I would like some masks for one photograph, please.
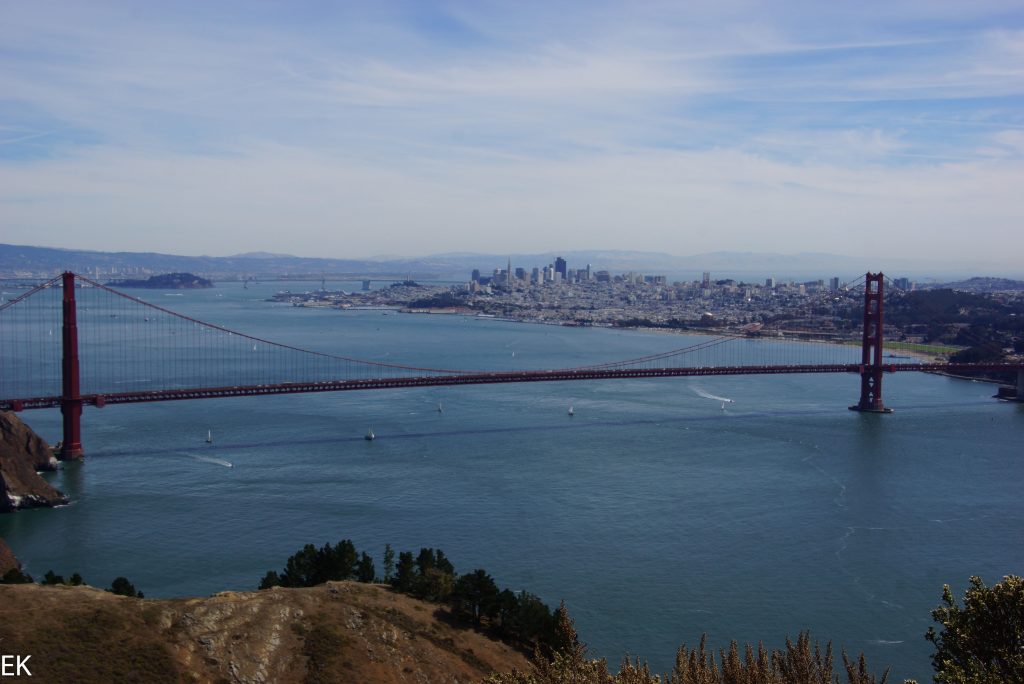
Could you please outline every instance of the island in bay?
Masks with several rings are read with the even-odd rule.
[[[213,281],[193,274],[181,272],[155,275],[145,280],[134,280],[130,279],[108,282],[107,285],[115,287],[130,288],[163,289],[204,289],[213,287]]]

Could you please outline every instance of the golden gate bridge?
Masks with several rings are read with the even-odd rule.
[[[860,396],[852,411],[888,413],[882,397],[883,374],[899,372],[941,372],[960,374],[982,371],[1017,372],[1017,399],[1024,397],[1024,363],[969,363],[893,362],[883,354],[885,277],[881,273],[865,275],[861,345],[753,339],[744,334],[723,334],[677,349],[630,359],[567,368],[511,369],[455,369],[396,364],[310,350],[261,338],[197,319],[142,300],[75,273],[65,272],[0,305],[0,411],[60,407],[63,419],[63,438],[59,454],[60,459],[82,459],[81,418],[84,406],[103,407],[107,405],[246,396],[484,384],[763,374],[852,373],[860,377]]]

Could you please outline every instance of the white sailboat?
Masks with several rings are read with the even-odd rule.
[[[208,430],[207,438],[206,439],[206,443],[212,443],[212,430]]]
[[[443,407],[441,402],[438,402],[437,411],[438,413],[442,413],[443,411]]]
[[[574,416],[574,408],[571,404],[568,410],[568,414],[570,417]]]
[[[375,435],[371,427],[368,431],[364,437],[364,439],[368,441],[372,441],[375,439]]]

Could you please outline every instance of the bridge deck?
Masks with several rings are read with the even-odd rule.
[[[480,373],[358,380],[348,380],[231,386],[204,388],[186,388],[104,394],[84,394],[81,403],[100,407],[110,404],[123,404],[211,398],[421,387],[516,383],[671,377],[825,373],[862,373],[863,367],[858,364],[811,365],[741,366],[682,367],[678,368],[570,369]],[[884,364],[884,372],[922,372],[960,374],[981,371],[999,371],[1014,372],[1024,370],[1024,363],[1002,364],[950,364],[946,363],[912,364]],[[60,407],[60,395],[17,399],[0,399],[0,410],[16,410]]]

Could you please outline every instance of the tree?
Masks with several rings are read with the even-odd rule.
[[[68,582],[71,586],[79,586],[85,583],[82,577],[79,573],[75,572],[71,576]]]
[[[0,584],[25,584],[33,582],[33,578],[26,573],[23,573],[20,569],[15,567],[8,570],[0,580]]]
[[[932,611],[932,617],[942,627],[938,633],[933,626],[929,628],[925,638],[937,648],[931,659],[935,671],[934,680],[940,684],[994,684],[1008,682],[1024,682],[1024,579],[1010,575],[989,589],[977,575],[970,578],[970,587],[965,591],[962,609],[956,602],[948,585],[944,585],[941,606]]]
[[[356,550],[352,541],[345,538],[333,547],[328,543],[318,550],[313,580],[310,586],[328,581],[338,581],[350,579],[353,575],[358,558]]]
[[[454,583],[454,569],[452,565],[445,557],[443,551],[422,547],[416,560],[416,576],[412,592],[416,597],[427,600],[441,602],[446,600],[451,595]]]
[[[390,544],[386,544],[383,556],[384,582],[391,583],[395,573],[395,554]]]
[[[56,574],[51,569],[44,574],[44,578],[42,584],[47,585],[61,585],[66,583],[64,577]]]
[[[483,618],[492,618],[497,616],[499,591],[497,585],[488,573],[482,569],[478,569],[473,572],[461,575],[455,583],[452,594],[452,601],[455,611],[472,619],[477,626],[481,625]]]
[[[454,576],[455,572],[455,569],[453,565],[446,557],[443,551],[439,549],[437,549],[435,557],[435,567],[443,573]]]
[[[574,620],[569,616],[564,599],[554,613],[554,632],[551,647],[555,652],[565,654],[572,660],[582,662],[585,657],[587,648],[580,642],[574,624]]]
[[[277,586],[281,586],[281,580],[277,572],[269,570],[259,584],[259,590],[265,590]]]
[[[605,659],[592,660],[586,659],[586,648],[579,643],[573,624],[563,604],[557,609],[559,641],[567,645],[565,650],[554,651],[548,659],[537,652],[531,662],[531,670],[527,672],[516,671],[491,675],[484,680],[484,684],[659,684],[661,678],[651,674],[647,665],[624,658],[617,675],[610,674]],[[713,684],[717,684],[717,680],[687,680],[684,684]]]
[[[421,548],[416,560],[417,571],[420,578],[424,577],[428,571],[436,566],[436,556],[433,548]]]
[[[454,576],[435,567],[427,570],[426,575],[417,579],[415,589],[415,595],[425,600],[437,602],[446,602],[454,590]]]
[[[302,549],[287,559],[285,568],[280,577],[281,585],[287,587],[301,587],[312,586],[317,573],[317,548],[312,544],[306,544]]]
[[[376,578],[376,574],[373,560],[371,556],[363,551],[356,567],[356,579],[361,582],[368,583],[374,582]]]
[[[512,637],[518,636],[517,631],[517,623],[516,619],[519,607],[519,603],[515,594],[510,589],[503,589],[497,597],[497,614],[503,636]]]
[[[396,573],[392,583],[397,590],[403,593],[407,593],[411,592],[415,584],[415,564],[411,552],[400,552]]]
[[[144,598],[144,593],[137,591],[133,584],[125,577],[119,576],[113,580],[111,587],[107,591],[117,595],[131,597]]]
[[[520,641],[526,643],[533,642],[539,644],[547,644],[553,641],[555,622],[550,608],[537,596],[523,590],[517,596],[517,607],[513,623],[516,634]]]

